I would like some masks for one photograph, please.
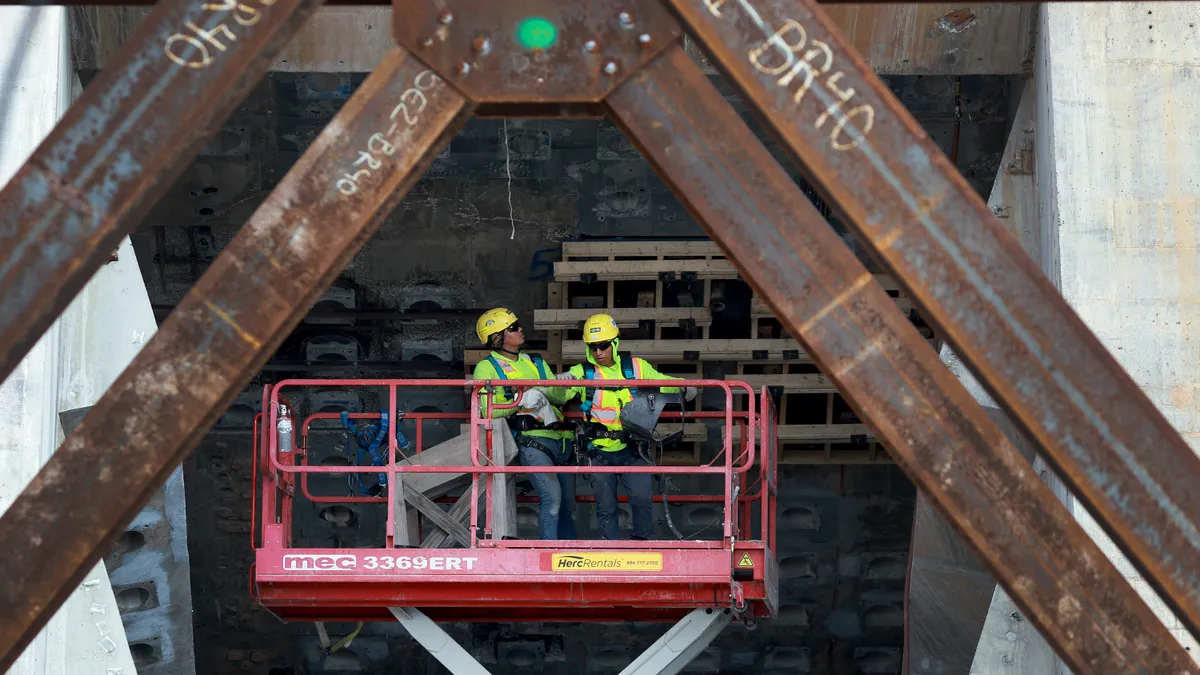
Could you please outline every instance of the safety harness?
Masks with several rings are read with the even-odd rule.
[[[612,430],[600,423],[593,421],[592,409],[597,389],[610,389],[606,387],[589,386],[585,388],[583,400],[580,407],[585,416],[586,423],[582,425],[581,434],[589,440],[606,439],[628,442],[632,439],[627,431],[621,430]],[[621,365],[623,379],[628,380],[636,379],[634,358],[627,352],[617,352],[617,358]],[[596,381],[597,367],[590,360],[582,364],[584,381]],[[594,446],[588,442],[587,451],[594,451]],[[636,395],[638,389],[630,388],[631,395]]]
[[[531,415],[522,415],[518,414],[509,419],[509,424],[515,438],[521,432],[544,428],[554,430],[554,425],[548,427],[535,417]],[[486,360],[492,364],[498,380],[510,380],[509,376],[499,361],[494,355],[489,355]],[[550,380],[545,363],[539,356],[529,356],[530,360],[534,363],[541,380]],[[501,391],[505,397],[514,401],[517,393],[513,387],[500,387]]]
[[[497,375],[497,379],[506,380],[510,379],[497,358],[493,355],[489,355],[486,360],[491,363]],[[549,379],[545,363],[539,356],[529,356],[537,369],[540,379],[545,380]],[[510,387],[500,387],[506,398],[512,398],[516,395],[514,389]]]
[[[389,430],[389,419],[387,411],[381,411],[379,424],[364,423],[352,424],[348,412],[342,411],[340,417],[344,429],[346,456],[355,459],[355,465],[363,466],[364,452],[370,456],[372,466],[385,466],[387,462],[386,453],[380,451],[380,447],[386,443]],[[377,474],[377,483],[369,488],[364,485],[360,473],[351,473],[347,480],[351,490],[357,490],[367,495],[377,496],[387,484],[387,473]],[[397,426],[396,433],[398,447],[403,451],[409,447],[409,442]]]
[[[621,364],[623,379],[628,380],[636,379],[634,369],[634,358],[627,352],[618,352],[617,357]],[[592,418],[591,411],[597,387],[586,387],[583,401],[580,407],[589,423]],[[582,363],[584,380],[592,381],[596,380],[596,365],[590,361]],[[637,389],[633,387],[631,394],[636,395]]]
[[[524,432],[535,430],[561,431],[574,429],[574,424],[564,420],[548,425],[543,424],[539,419],[531,415],[518,414],[509,418],[509,428],[515,439]],[[554,451],[545,445],[552,439],[528,436],[526,445],[531,445],[542,451],[557,465],[574,464],[574,454]],[[540,379],[545,380],[551,379],[547,370],[544,360],[537,356],[529,356],[536,368]],[[491,363],[498,379],[503,380],[510,379],[496,356],[489,355],[486,360]],[[516,393],[512,387],[501,387],[504,396],[509,399],[515,399]]]

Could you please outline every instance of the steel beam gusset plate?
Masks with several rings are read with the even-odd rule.
[[[497,0],[396,0],[393,18],[396,39],[474,101],[482,103],[511,102],[597,102],[632,73],[636,72],[681,35],[680,27],[658,0],[594,0],[570,2],[559,0],[524,0],[516,3]]]

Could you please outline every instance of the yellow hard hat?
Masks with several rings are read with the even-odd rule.
[[[613,340],[619,336],[619,330],[614,318],[607,314],[596,314],[587,319],[583,328],[583,341],[588,344]]]
[[[489,310],[481,315],[477,321],[476,328],[476,333],[481,343],[487,343],[489,336],[501,331],[518,322],[518,317],[508,308],[499,307]]]

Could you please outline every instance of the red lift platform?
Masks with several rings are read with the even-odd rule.
[[[746,383],[724,380],[687,380],[687,385],[724,393],[724,411],[663,413],[660,429],[684,420],[716,422],[723,440],[722,450],[705,465],[624,467],[580,466],[548,467],[507,466],[493,461],[507,427],[480,413],[480,405],[499,408],[491,402],[493,387],[564,386],[563,381],[389,380],[295,379],[264,388],[262,410],[255,422],[255,501],[262,500],[250,537],[256,554],[251,581],[253,597],[285,621],[404,621],[410,630],[439,631],[430,621],[561,621],[578,622],[681,621],[666,638],[707,645],[730,619],[752,624],[756,617],[776,615],[778,571],[775,555],[777,468],[774,407],[765,389],[756,393]],[[604,541],[600,540],[543,541],[494,538],[494,515],[490,494],[496,475],[537,473],[637,473],[720,476],[722,489],[711,494],[670,494],[670,503],[709,503],[721,509],[722,531],[710,527],[711,540]],[[386,474],[389,492],[416,473],[445,473],[469,475],[470,514],[463,524],[469,532],[469,546],[450,548],[397,547],[393,539],[398,501],[386,491],[378,496],[317,496],[307,488],[310,474]],[[340,413],[312,412],[294,418],[298,442],[293,452],[281,452],[278,430],[280,406],[302,398],[302,390],[330,387],[372,391],[386,404],[389,424],[386,466],[326,466],[309,463],[309,430],[315,421],[339,419]],[[377,548],[316,548],[295,545],[293,516],[297,499],[387,510],[387,528]],[[397,426],[411,440],[406,455],[422,452],[426,421],[451,420],[469,424],[470,464],[449,466],[408,464],[397,440]],[[469,391],[470,413],[402,413],[396,408],[399,389],[435,387]],[[605,386],[662,387],[664,381],[605,381]],[[380,419],[379,412],[349,414],[350,419]],[[735,411],[735,395],[745,399],[745,411]],[[656,668],[629,672],[675,672]]]

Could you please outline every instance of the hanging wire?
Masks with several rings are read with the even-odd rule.
[[[515,239],[515,220],[512,201],[512,189],[511,191],[512,180],[510,164],[510,157],[508,136],[507,129],[507,119],[503,119],[503,128],[507,185],[508,204],[511,228],[510,240]]]

